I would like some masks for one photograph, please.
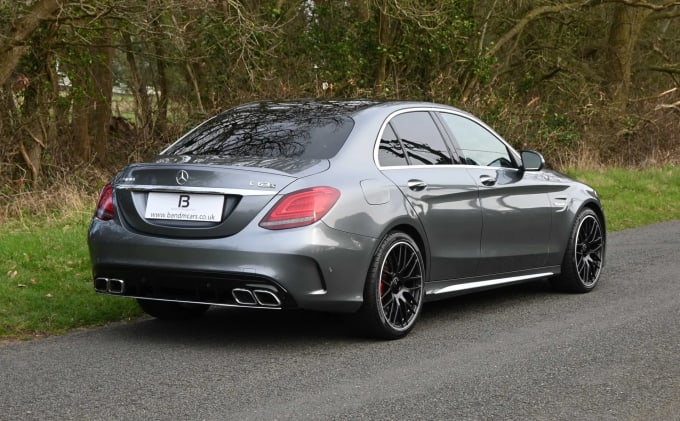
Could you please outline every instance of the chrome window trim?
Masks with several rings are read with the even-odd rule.
[[[113,186],[116,189],[149,192],[153,191],[164,192],[184,192],[193,193],[218,194],[248,196],[275,196],[279,191],[269,191],[249,189],[222,188],[202,187],[165,186],[122,184]]]
[[[378,160],[380,143],[386,126],[392,119],[401,114],[412,112],[421,112],[423,111],[428,112],[441,111],[441,108],[433,107],[410,107],[412,108],[407,108],[390,113],[383,122],[379,131],[377,138],[374,142],[374,150],[373,155],[374,163],[378,169],[382,170],[388,168],[395,168],[393,167],[384,167],[379,164],[379,158]],[[455,165],[437,165],[443,167],[447,167],[456,166]],[[435,165],[423,165],[423,167],[429,167],[427,168],[435,167]],[[407,166],[410,168],[415,168],[419,166]],[[442,136],[443,139],[446,145],[446,139]]]
[[[469,114],[461,110],[454,110],[445,108],[433,107],[413,107],[396,111],[388,115],[381,125],[377,138],[374,143],[374,148],[373,157],[374,163],[379,170],[385,170],[393,168],[409,168],[458,167],[483,168],[499,169],[499,167],[480,166],[464,164],[438,165],[392,166],[381,166],[379,162],[379,148],[385,128],[390,121],[395,117],[403,113],[423,111],[430,112],[452,114],[472,121],[488,131],[497,139],[507,147],[515,159],[521,163],[521,160],[517,151],[503,138],[484,122]],[[519,170],[519,168],[505,168],[508,169],[514,169]],[[445,139],[446,143],[449,139]],[[457,146],[455,143],[453,146]]]
[[[444,109],[443,114],[451,114],[471,121],[479,125],[483,129],[487,130],[491,135],[503,144],[518,164],[521,164],[521,157],[518,151],[517,151],[501,136],[491,127],[481,120],[471,115],[462,112],[455,112]],[[460,147],[456,140],[455,136],[450,127],[448,129],[453,137],[452,141],[455,142],[455,147]],[[497,167],[479,166],[474,166],[472,167],[483,168],[495,168]],[[446,124],[446,122],[442,120],[442,124]]]
[[[510,170],[519,171],[519,168],[504,167],[482,166],[466,164],[453,164],[449,165],[415,165],[399,166],[377,167],[383,171],[395,170],[412,169],[420,169],[447,168],[453,168],[476,169],[501,170]]]

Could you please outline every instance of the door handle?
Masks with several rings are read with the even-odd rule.
[[[481,175],[480,178],[479,177],[481,183],[486,186],[492,186],[496,184],[497,179],[491,176],[487,175]]]
[[[420,191],[424,190],[427,186],[427,185],[424,181],[415,179],[411,179],[407,183],[408,188],[414,191]]]

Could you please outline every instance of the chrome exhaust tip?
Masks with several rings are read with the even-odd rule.
[[[259,305],[269,307],[280,307],[281,303],[280,299],[272,292],[267,290],[254,290],[253,294]]]
[[[124,291],[124,281],[119,279],[109,279],[108,281],[108,285],[107,289],[109,293],[114,294],[122,294]]]
[[[257,301],[255,297],[251,291],[247,289],[237,288],[232,290],[232,295],[237,304],[244,305],[252,306],[257,305]]]
[[[114,279],[99,277],[94,280],[94,287],[96,291],[101,293],[118,294],[122,294],[124,291],[124,281],[119,279]]]
[[[105,293],[108,292],[108,278],[100,278],[102,277],[94,279],[94,287],[97,292]]]

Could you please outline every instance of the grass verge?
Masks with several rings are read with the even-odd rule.
[[[90,213],[75,214],[71,212],[69,216],[37,217],[30,226],[26,225],[27,218],[3,224],[0,242],[0,339],[28,339],[41,336],[59,334],[77,327],[100,325],[110,321],[140,316],[141,312],[133,300],[117,299],[96,294],[92,286],[90,263],[86,242],[86,236]]]
[[[24,218],[1,222],[0,251],[0,340],[28,339],[41,336],[59,334],[75,328],[101,325],[107,322],[138,317],[141,313],[134,300],[97,295],[93,290],[86,239],[90,216],[89,210],[79,212],[71,210],[66,214]],[[617,169],[598,171],[568,170],[568,174],[597,188],[603,201],[609,230],[614,231],[680,218],[680,167],[665,167],[656,169],[638,170]]]
[[[660,168],[654,168],[642,170],[616,169],[590,171],[568,170],[567,174],[594,187],[598,192],[602,201],[609,231],[616,231],[680,218],[680,166],[667,166]]]

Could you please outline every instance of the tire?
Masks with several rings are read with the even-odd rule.
[[[422,309],[424,294],[424,267],[422,255],[417,245],[411,237],[401,232],[392,232],[384,238],[377,249],[368,272],[364,290],[364,303],[358,314],[362,328],[371,336],[383,339],[397,339],[405,336],[413,327]]]
[[[603,224],[598,215],[592,209],[584,209],[578,215],[574,222],[563,259],[560,275],[552,279],[551,283],[557,288],[568,292],[583,293],[589,292],[595,288],[599,280],[604,263],[606,240]]]
[[[156,318],[163,320],[186,320],[199,317],[209,309],[210,305],[204,304],[194,304],[152,300],[136,299],[144,312]]]

